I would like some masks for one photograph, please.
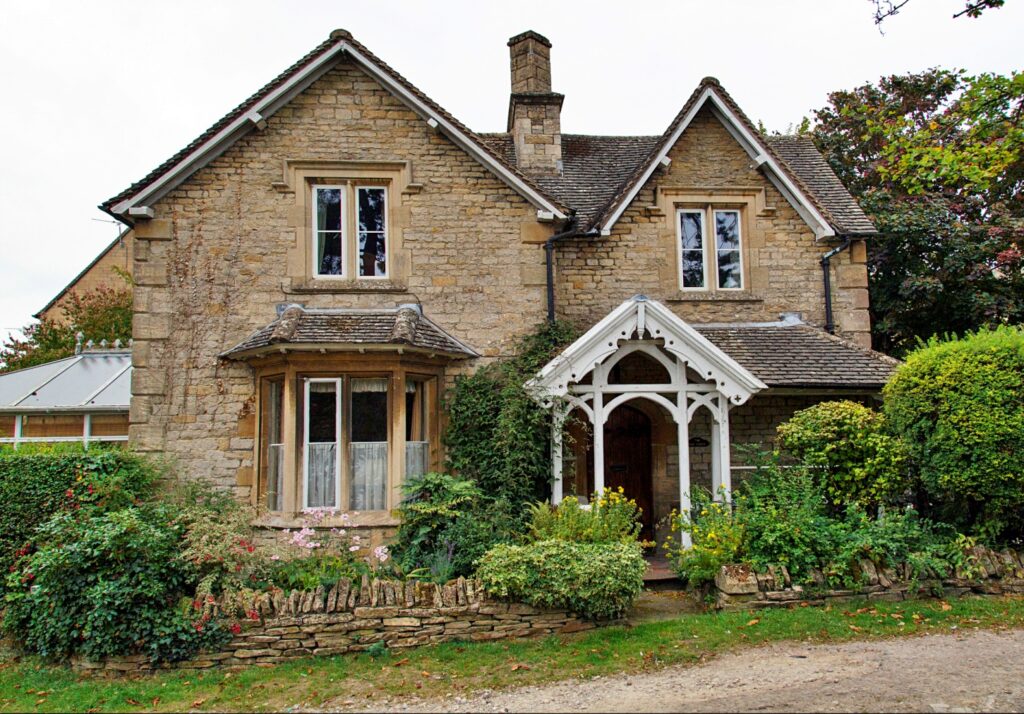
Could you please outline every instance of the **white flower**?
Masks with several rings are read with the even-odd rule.
[[[378,561],[382,563],[386,562],[389,558],[389,551],[387,547],[382,545],[375,548],[373,552],[374,556]]]
[[[357,545],[353,545],[349,547],[349,551],[351,552],[355,552],[359,550],[359,546]]]

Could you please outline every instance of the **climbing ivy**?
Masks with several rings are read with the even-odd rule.
[[[512,357],[483,367],[471,375],[458,377],[445,400],[449,418],[444,440],[447,450],[447,470],[476,482],[486,497],[505,507],[507,513],[520,516],[526,512],[521,506],[545,497],[550,471],[549,443],[550,435],[550,416],[529,395],[524,386],[554,355],[572,341],[578,333],[571,324],[564,321],[544,324],[520,341]]]

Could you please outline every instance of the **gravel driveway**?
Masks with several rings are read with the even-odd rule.
[[[982,631],[953,635],[939,635],[832,645],[780,644],[724,655],[700,666],[676,666],[654,672],[567,681],[494,692],[481,691],[471,698],[454,697],[430,700],[395,700],[378,704],[396,711],[535,712],[579,711],[586,712],[769,711],[910,711],[955,712],[1008,711],[1024,712],[1024,631]]]

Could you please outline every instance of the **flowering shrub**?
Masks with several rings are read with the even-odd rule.
[[[26,548],[34,530],[56,512],[102,509],[114,510],[131,505],[137,499],[146,495],[159,470],[150,462],[131,452],[93,448],[87,452],[77,447],[34,447],[24,446],[17,451],[0,448],[0,595],[4,574],[11,572],[18,557],[28,552]]]
[[[381,569],[390,558],[389,549],[383,545],[375,548],[367,558],[361,558],[358,554],[364,547],[361,536],[349,533],[347,526],[351,516],[334,508],[304,509],[303,525],[299,530],[286,532],[292,535],[284,552],[271,555],[273,563],[271,578],[274,585],[282,588],[312,590],[318,587],[330,588],[343,578],[355,578]],[[322,528],[325,519],[335,516],[341,519],[343,528]]]
[[[621,616],[641,592],[646,565],[640,545],[635,542],[578,543],[561,540],[549,540],[522,545],[500,544],[488,551],[481,560],[476,574],[487,593],[500,598],[506,598],[540,607],[567,609],[594,620]]]
[[[694,494],[696,518],[673,510],[669,517],[671,536],[663,546],[669,559],[680,578],[694,587],[712,581],[722,565],[736,562],[742,546],[744,533],[743,526],[734,518],[732,508],[728,503],[713,502],[707,492],[697,490]],[[680,533],[688,533],[693,545],[688,548],[682,548]]]
[[[218,645],[230,636],[222,623],[213,620],[191,596],[198,582],[197,573],[178,557],[185,529],[173,509],[165,505],[141,505],[103,513],[60,512],[38,530],[31,554],[23,556],[7,579],[6,608],[3,629],[29,651],[48,658],[63,659],[79,654],[94,658],[140,652],[156,660],[180,660],[194,655],[201,647]]]
[[[534,541],[557,540],[585,543],[614,542],[638,542],[641,529],[641,511],[636,502],[625,497],[623,487],[616,489],[606,488],[600,496],[595,493],[592,507],[582,507],[576,497],[566,497],[556,507],[542,502],[531,507],[530,539]]]

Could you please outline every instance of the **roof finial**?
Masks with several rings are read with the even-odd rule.
[[[75,336],[76,338],[74,353],[77,355],[82,353],[82,345],[84,338],[84,334],[82,331],[78,331]]]

